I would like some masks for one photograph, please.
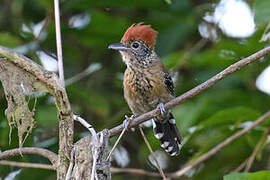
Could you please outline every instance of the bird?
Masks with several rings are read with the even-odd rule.
[[[109,49],[116,50],[120,52],[123,61],[126,65],[126,69],[124,73],[123,85],[124,93],[124,97],[134,116],[138,116],[152,110],[157,108],[160,109],[161,115],[152,119],[154,136],[159,139],[161,147],[164,148],[167,153],[172,156],[176,156],[180,154],[181,137],[174,117],[170,110],[166,111],[163,105],[174,98],[174,84],[170,75],[156,53],[155,48],[156,40],[158,32],[151,27],[151,25],[146,25],[142,22],[136,24],[132,24],[125,32],[120,42],[109,45]]]

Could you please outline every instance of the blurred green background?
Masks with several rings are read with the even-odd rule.
[[[250,37],[243,39],[232,38],[225,36],[217,26],[209,26],[217,29],[218,40],[212,41],[201,38],[198,28],[206,12],[213,12],[218,0],[175,0],[171,1],[154,0],[64,0],[61,3],[61,18],[65,79],[70,79],[83,71],[83,78],[67,85],[67,91],[74,113],[81,115],[98,130],[105,128],[111,128],[122,123],[125,115],[132,115],[123,97],[122,80],[125,67],[118,52],[106,49],[109,44],[119,42],[124,32],[131,24],[141,22],[152,25],[159,33],[156,47],[156,51],[166,66],[173,69],[176,75],[176,96],[180,95],[208,79],[231,64],[265,47],[270,41],[259,42],[270,20],[270,0],[246,0],[255,15],[256,32]],[[199,95],[174,108],[173,111],[184,140],[181,154],[177,157],[170,157],[161,150],[159,143],[153,136],[152,128],[146,128],[145,131],[153,149],[158,150],[165,172],[172,172],[180,168],[187,162],[195,159],[260,116],[270,108],[270,96],[256,89],[255,82],[257,77],[270,63],[270,56],[267,56],[233,74]],[[41,63],[37,52],[47,53],[51,59],[56,53],[56,48],[53,9],[53,1],[45,0],[0,0],[0,44],[17,50],[37,62]],[[270,118],[265,123],[247,133],[195,168],[190,171],[181,179],[210,180],[221,179],[235,169],[250,156],[259,141],[264,141],[250,172],[270,169],[270,145],[267,140],[269,128]],[[45,95],[38,97],[35,117],[37,124],[32,133],[25,142],[24,146],[33,146],[47,148],[57,153],[58,141],[58,123],[56,109],[51,96]],[[149,152],[138,131],[129,131],[123,138],[111,164],[116,167],[142,168],[149,171],[157,171],[149,158]],[[12,142],[9,146],[9,128],[4,112],[7,106],[2,87],[0,90],[0,147],[2,151],[18,147],[17,129],[12,130]],[[23,168],[15,179],[56,179],[55,171]],[[22,157],[11,158],[11,160],[40,163],[48,163],[47,159],[32,155],[26,155]],[[158,179],[153,177],[136,176],[128,174],[112,174],[113,179]],[[16,167],[0,166],[0,179],[5,179],[11,172],[21,169]],[[87,135],[87,131],[79,124],[75,122],[75,140]],[[227,178],[232,179],[245,178],[248,174],[236,175]],[[269,171],[261,171],[258,176],[252,175],[257,179],[268,173],[269,178]],[[115,143],[116,137],[111,139],[111,144]]]

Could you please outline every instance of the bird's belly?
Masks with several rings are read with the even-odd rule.
[[[157,87],[152,84],[149,80],[142,80],[144,79],[137,81],[131,81],[124,83],[124,95],[127,102],[134,115],[139,115],[149,111],[155,109],[160,102],[166,102],[168,101],[166,97],[163,98],[162,92],[161,91],[159,95],[156,91],[157,91]]]
[[[140,91],[133,90],[135,91],[124,91],[124,95],[127,102],[134,115],[139,115],[149,111],[155,108],[158,104],[158,98],[154,98],[149,95],[152,94],[148,92],[144,92],[144,90],[138,90]]]

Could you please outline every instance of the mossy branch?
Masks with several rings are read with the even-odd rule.
[[[16,52],[6,47],[0,46],[0,62],[8,63],[19,69],[24,73],[35,78],[34,81],[38,83],[33,83],[33,89],[36,91],[46,91],[53,95],[55,99],[55,103],[58,110],[58,116],[60,121],[59,124],[59,166],[57,167],[58,171],[57,170],[60,179],[64,179],[68,166],[69,162],[69,158],[73,143],[73,115],[66,91],[57,75],[44,69],[44,68],[39,65],[23,55]]]

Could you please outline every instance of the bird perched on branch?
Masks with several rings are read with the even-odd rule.
[[[164,104],[174,98],[174,84],[168,72],[158,57],[154,50],[156,39],[158,32],[152,29],[150,25],[143,25],[143,23],[137,23],[139,24],[134,24],[127,29],[121,40],[121,43],[111,44],[108,48],[120,51],[123,61],[127,67],[125,71],[123,84],[124,90],[124,96],[131,110],[135,116],[143,114],[156,108],[159,108],[161,112],[160,116],[153,119],[153,128],[155,137],[159,140],[162,148],[172,156],[175,156],[179,154],[179,146],[181,142],[181,138],[173,116],[171,112],[164,109]]]

